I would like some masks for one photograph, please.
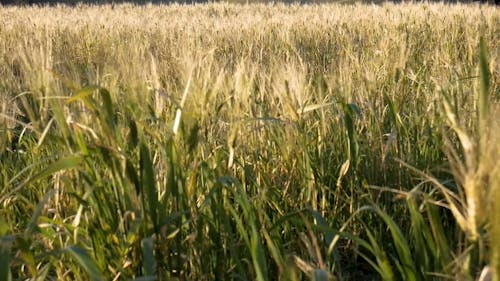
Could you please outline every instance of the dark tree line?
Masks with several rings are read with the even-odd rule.
[[[166,3],[200,3],[207,2],[207,0],[0,0],[0,4],[5,5],[48,5],[65,4],[69,5],[84,4],[114,4],[125,3],[146,4],[151,3],[155,4]]]
[[[52,5],[61,4],[74,5],[82,3],[85,4],[112,4],[125,3],[146,4],[150,3],[157,4],[164,3],[162,4],[175,3],[201,3],[211,1],[217,2],[217,0],[0,0],[0,4],[5,5]],[[500,0],[436,0],[436,2],[455,3],[486,3],[500,5]],[[294,2],[305,4],[305,3],[328,2],[334,2],[337,0],[273,0],[278,2],[282,1],[288,3]],[[369,3],[380,3],[382,0],[360,0]],[[266,2],[266,0],[251,0],[248,2]],[[397,3],[406,1],[404,0],[388,0]]]

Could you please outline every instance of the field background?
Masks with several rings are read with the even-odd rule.
[[[476,280],[482,271],[500,280],[500,134],[499,113],[500,13],[497,7],[484,5],[407,4],[359,5],[210,4],[196,5],[122,5],[98,6],[0,7],[0,255],[0,280],[129,280],[268,280]]]

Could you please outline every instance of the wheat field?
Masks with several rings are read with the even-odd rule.
[[[309,5],[212,3],[189,5],[152,5],[0,6],[0,280],[479,280],[500,280],[500,47],[500,12],[497,6],[470,4],[414,3],[392,4],[323,4]]]

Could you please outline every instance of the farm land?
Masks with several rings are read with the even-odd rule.
[[[187,5],[147,5],[0,6],[0,280],[486,280],[500,280],[500,10],[493,5],[428,3],[374,4],[246,4],[211,3]]]

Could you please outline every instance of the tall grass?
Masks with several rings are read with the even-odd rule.
[[[369,280],[396,280],[475,279],[483,268],[490,268],[496,281],[499,275],[498,169],[498,124],[500,13],[492,6],[428,4],[377,5],[246,5],[210,4],[206,5],[136,6],[131,5],[101,6],[0,8],[0,90],[1,94],[0,149],[2,189],[0,193],[0,279],[69,280],[171,279],[180,280]]]

